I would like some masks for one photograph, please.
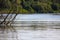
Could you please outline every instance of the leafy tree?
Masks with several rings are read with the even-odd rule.
[[[55,11],[60,12],[59,9],[60,11],[60,1],[58,0],[3,0],[5,1],[1,0],[0,1],[0,13],[9,13],[10,9],[12,13],[13,12],[15,11],[15,13],[35,13],[35,12],[42,13],[46,13],[44,12],[48,13],[53,12],[55,13]],[[26,11],[27,12],[25,12],[25,11]]]

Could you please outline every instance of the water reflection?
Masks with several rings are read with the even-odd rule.
[[[53,28],[58,29],[60,28],[60,21],[14,21],[16,22],[12,23],[12,26],[17,27],[15,26],[20,27],[31,27],[36,29],[41,28],[48,28],[55,29]]]
[[[31,20],[30,21],[34,20],[43,21],[56,21],[60,20],[60,15],[56,15],[48,14],[20,14],[16,17],[15,21],[19,21],[22,20],[20,21],[24,20],[22,21],[29,20],[27,21]]]

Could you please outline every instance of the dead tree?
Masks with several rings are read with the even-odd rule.
[[[4,20],[3,21],[0,21],[0,27],[4,31],[5,29],[10,29],[15,31],[15,29],[13,28],[13,26],[11,26],[11,24],[14,20],[16,18],[17,15],[16,13],[15,15],[14,14],[7,14],[5,18],[3,18]],[[9,15],[11,15],[10,17],[13,19],[8,18],[9,17]],[[3,15],[3,14],[0,14]],[[1,17],[3,17],[1,16]],[[14,16],[13,15],[14,15]],[[12,17],[11,16],[12,16]],[[1,18],[0,19],[1,19]]]

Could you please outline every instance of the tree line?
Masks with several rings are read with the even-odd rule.
[[[60,1],[58,0],[3,0],[5,1],[1,0],[0,1],[0,13],[9,13],[10,9],[12,13],[13,12],[15,11],[15,13],[60,13]]]

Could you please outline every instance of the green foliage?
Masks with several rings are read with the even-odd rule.
[[[5,1],[1,0],[0,1],[0,12],[1,12],[5,13],[3,12],[7,13],[11,10],[13,13],[15,11],[17,13],[60,13],[60,1],[58,0],[3,0]]]

